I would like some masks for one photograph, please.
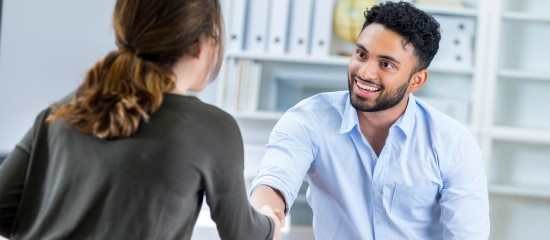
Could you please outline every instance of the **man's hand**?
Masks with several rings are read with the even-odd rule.
[[[281,232],[281,222],[279,218],[275,213],[276,210],[272,209],[269,205],[265,205],[261,207],[260,212],[261,213],[267,216],[272,218],[274,223],[275,223],[275,227],[273,236],[273,240],[280,240],[282,239]],[[284,212],[283,214],[283,219],[284,217]],[[277,211],[281,212],[280,210]]]

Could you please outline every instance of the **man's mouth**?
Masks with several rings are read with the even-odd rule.
[[[372,86],[370,86],[356,79],[355,81],[357,86],[362,90],[370,92],[377,92],[381,90],[381,88]]]

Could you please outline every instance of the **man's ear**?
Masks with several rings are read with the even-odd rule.
[[[415,92],[419,89],[425,84],[428,79],[428,75],[429,75],[428,71],[425,69],[423,69],[413,74],[409,83],[408,90],[410,92]]]

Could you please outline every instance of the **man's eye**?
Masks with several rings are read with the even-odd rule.
[[[381,66],[384,68],[393,68],[393,65],[389,64],[391,63],[385,62],[381,62]]]
[[[361,58],[364,58],[366,55],[364,52],[360,51],[356,54]]]

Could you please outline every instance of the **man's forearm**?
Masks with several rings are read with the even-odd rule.
[[[250,202],[252,206],[256,209],[260,209],[262,206],[267,205],[271,206],[273,209],[277,209],[282,211],[286,211],[286,204],[284,199],[282,195],[279,191],[268,186],[263,185],[255,188],[250,198]]]

